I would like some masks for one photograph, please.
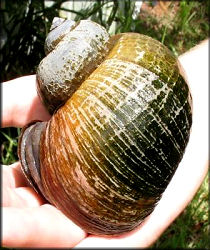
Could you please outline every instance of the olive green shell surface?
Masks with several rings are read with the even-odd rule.
[[[167,48],[159,42],[147,36],[134,33],[124,33],[117,37],[103,61],[83,82],[71,96],[65,104],[56,111],[50,120],[43,127],[39,142],[40,148],[39,163],[41,184],[39,189],[48,201],[53,204],[78,225],[88,232],[93,234],[112,235],[130,231],[136,227],[152,212],[170,181],[182,158],[189,139],[192,117],[191,96],[187,84],[179,72],[177,60]],[[31,163],[24,162],[26,166]]]

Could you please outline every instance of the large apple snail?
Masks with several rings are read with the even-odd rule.
[[[19,155],[24,173],[33,187],[74,222],[90,233],[106,235],[114,235],[132,230],[142,222],[153,210],[170,181],[182,158],[189,139],[192,117],[191,97],[188,86],[180,73],[177,60],[163,44],[147,36],[135,33],[123,33],[110,37],[104,28],[90,20],[83,20],[76,23],[68,20],[57,19],[46,39],[45,49],[47,53],[46,57],[40,63],[37,70],[37,89],[41,99],[52,115],[51,119],[47,122],[35,122],[23,128],[19,143]]]

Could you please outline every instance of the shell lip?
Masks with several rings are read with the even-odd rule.
[[[18,144],[18,156],[20,160],[21,164],[21,169],[30,185],[32,186],[37,193],[42,194],[42,189],[40,171],[40,166],[39,157],[37,157],[37,153],[39,152],[39,146],[40,136],[38,136],[36,139],[34,143],[33,138],[33,130],[36,129],[37,125],[41,127],[37,127],[39,131],[37,135],[41,135],[42,130],[46,127],[46,122],[45,122],[38,120],[34,120],[32,121],[22,128],[21,133],[19,137]]]

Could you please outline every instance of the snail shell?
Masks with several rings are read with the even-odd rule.
[[[147,36],[135,33],[123,33],[110,38],[103,28],[90,21],[81,21],[66,33],[40,64],[37,73],[39,94],[53,115],[49,122],[38,122],[24,128],[19,143],[19,154],[24,172],[33,187],[71,219],[89,233],[108,235],[118,234],[132,230],[142,222],[153,210],[167,186],[183,156],[189,138],[192,119],[191,97],[187,84],[179,72],[177,60],[167,48],[159,42]],[[55,108],[57,91],[61,91],[57,96],[71,96],[59,103],[59,109]],[[83,42],[86,47],[83,51]],[[60,76],[61,70],[64,75]]]

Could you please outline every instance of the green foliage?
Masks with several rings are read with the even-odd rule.
[[[17,153],[18,137],[20,133],[20,129],[10,128],[3,128],[5,129],[1,129],[0,134],[1,132],[1,141],[2,139],[1,148],[1,163],[6,165],[8,164],[15,163],[13,162],[17,161]]]
[[[192,47],[209,36],[209,0],[205,1],[190,1],[182,0],[179,4],[179,9],[176,14],[171,20],[160,25],[161,20],[151,15],[147,15],[134,20],[132,16],[134,8],[133,0],[118,0],[114,1],[100,0],[96,1],[82,9],[78,10],[65,8],[63,5],[66,1],[59,0],[55,1],[51,1],[52,5],[46,6],[44,0],[35,1],[27,0],[18,1],[8,0],[1,0],[0,16],[1,20],[0,24],[1,38],[0,49],[1,77],[1,81],[9,80],[19,76],[34,74],[40,61],[44,56],[44,43],[46,35],[49,31],[51,23],[54,17],[59,16],[60,11],[64,11],[75,14],[75,20],[87,19],[88,18],[99,23],[109,30],[112,25],[116,24],[114,33],[129,32],[137,32],[148,35],[164,43],[175,55],[179,55]],[[153,246],[155,248],[206,248],[210,245],[208,233],[209,233],[208,212],[208,176],[193,200],[188,207]],[[9,164],[17,160],[17,146],[20,130],[15,128],[5,128],[0,130],[1,146],[1,164]],[[105,15],[103,8],[106,8],[108,15]],[[154,1],[150,1],[150,6],[154,5]]]
[[[174,27],[171,33],[175,34],[173,37],[167,38],[170,43],[170,47],[176,47],[172,43],[177,44],[177,52],[180,54],[188,50],[195,45],[200,41],[208,37],[209,35],[209,13],[210,1],[208,0],[203,2],[189,1],[180,1],[180,10],[176,18]],[[171,39],[173,38],[176,40]]]
[[[209,13],[210,1],[188,1],[182,0],[179,4],[179,8],[175,16],[168,20],[168,17],[160,19],[153,15],[146,15],[146,18],[141,18],[139,24],[136,26],[134,31],[150,36],[162,42],[177,56],[183,53],[191,48],[197,44],[201,41],[209,37]],[[173,7],[173,5],[177,3],[176,1],[172,1],[170,6]],[[170,7],[169,10],[170,13]]]
[[[54,15],[58,15],[59,1],[57,3],[53,8],[45,8],[43,0],[39,1],[14,1],[8,0],[10,1],[2,1],[2,6],[0,14],[1,16],[1,32],[4,39],[1,43],[1,56],[0,61],[2,66],[1,73],[1,81],[7,80],[23,75],[29,74],[33,74],[40,60],[44,55],[44,43],[45,37],[49,30],[50,25],[54,16]]]

